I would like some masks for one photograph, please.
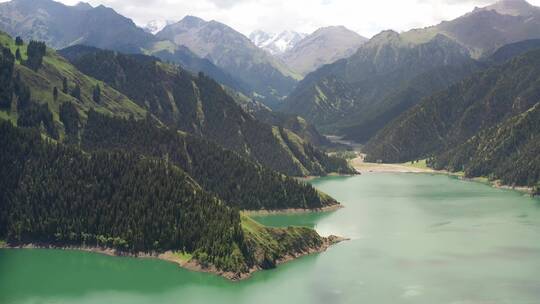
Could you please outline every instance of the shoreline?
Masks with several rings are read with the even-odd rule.
[[[336,211],[344,208],[344,206],[340,204],[336,204],[334,205],[327,206],[320,208],[311,209],[293,208],[286,209],[268,210],[242,210],[241,213],[247,216],[253,216],[276,215],[296,214],[315,213],[320,213]]]
[[[179,267],[189,271],[205,273],[219,276],[233,282],[249,279],[255,273],[259,271],[266,270],[258,266],[251,267],[246,273],[237,273],[218,270],[214,265],[204,266],[194,259],[185,260],[181,258],[178,252],[168,251],[161,253],[128,253],[117,251],[116,249],[86,246],[58,246],[43,244],[44,245],[32,244],[34,243],[17,246],[13,246],[6,243],[0,243],[0,249],[17,249],[21,250],[28,249],[49,249],[84,252],[104,255],[112,257],[125,257],[147,259],[156,259],[175,264]],[[326,251],[332,246],[349,239],[332,235],[327,237],[322,237],[323,243],[318,247],[306,249],[307,251],[296,254],[289,254],[275,261],[276,268],[278,266],[305,256],[321,253]]]
[[[533,187],[529,187],[505,185],[498,181],[490,181],[485,178],[481,177],[469,178],[460,173],[451,172],[446,170],[436,170],[429,168],[425,168],[415,167],[404,164],[365,163],[362,155],[350,161],[351,164],[355,169],[365,173],[371,173],[375,174],[382,173],[403,173],[426,174],[436,174],[454,176],[461,180],[485,184],[497,189],[512,190],[527,194],[533,196],[534,192]]]

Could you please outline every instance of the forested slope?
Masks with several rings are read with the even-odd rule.
[[[318,208],[338,203],[318,193],[311,187],[277,173],[207,140],[187,134],[181,135],[164,127],[162,123],[125,96],[102,83],[99,96],[94,95],[97,85],[91,88],[88,83],[100,83],[83,74],[49,50],[43,57],[43,64],[35,71],[27,67],[25,61],[17,62],[10,50],[6,48],[0,55],[0,64],[4,67],[0,85],[4,88],[2,117],[11,120],[22,127],[39,129],[50,137],[70,144],[81,145],[90,150],[120,148],[159,158],[165,158],[172,154],[177,156],[176,163],[200,182],[206,190],[216,193],[223,199],[239,208],[252,210],[267,209],[302,208]],[[63,88],[57,89],[55,94],[49,79],[58,79],[62,85],[63,76],[68,84],[68,94],[63,93]],[[294,134],[275,128],[270,128],[271,134],[278,134],[280,138],[294,138]],[[14,42],[6,37],[5,41],[11,43],[13,48],[26,50],[27,45],[22,44],[16,47]],[[308,153],[319,156],[323,160],[334,160],[324,155],[317,155],[321,151],[315,150]],[[17,77],[17,70],[24,70],[27,76],[23,78]],[[69,81],[76,75],[76,86],[71,87]],[[109,99],[108,94],[115,96],[122,103]],[[93,96],[87,97],[83,92],[88,89]],[[63,63],[63,70],[57,69],[58,62]],[[74,91],[77,87],[80,95],[75,97]],[[129,120],[119,119],[123,116],[130,116]],[[327,164],[327,166],[339,166],[339,164]],[[167,149],[154,149],[157,147],[166,147]],[[64,77],[62,71],[68,71]]]
[[[540,95],[540,50],[535,50],[515,58],[501,65],[496,65],[454,85],[448,89],[423,100],[420,104],[402,115],[384,129],[364,147],[369,161],[400,162],[431,157],[431,164],[437,168],[445,168],[455,171],[464,170],[468,176],[488,175],[494,179],[500,179],[509,184],[533,186],[538,180],[537,159],[535,153],[537,146],[538,129],[535,121]]]
[[[260,122],[242,110],[232,97],[216,82],[201,74],[196,77],[185,71],[163,63],[152,57],[137,55],[127,55],[80,46],[76,46],[60,52],[83,72],[107,83],[128,96],[140,106],[146,109],[168,125],[216,142],[224,147],[235,151],[258,162],[267,167],[288,175],[298,176],[315,175],[325,175],[332,172],[345,173],[355,173],[345,161],[330,157],[287,131],[281,132],[276,128]]]
[[[146,157],[124,151],[103,151],[92,153],[85,153],[74,146],[67,146],[44,139],[37,130],[15,128],[10,122],[0,120],[0,188],[0,238],[12,246],[31,244],[50,246],[66,246],[115,249],[120,253],[159,253],[167,251],[187,253],[202,267],[216,267],[219,271],[231,273],[231,278],[238,278],[254,269],[273,268],[280,259],[318,250],[333,240],[320,237],[313,229],[303,228],[274,229],[261,226],[246,218],[241,219],[238,210],[229,206],[214,195],[203,190],[189,175],[168,160]]]
[[[243,158],[237,153],[225,150],[217,145],[192,135],[177,132],[164,128],[159,128],[149,119],[138,121],[110,117],[90,111],[82,139],[82,148],[89,151],[102,150],[121,150],[151,157],[165,158],[188,173],[205,189],[217,195],[232,207],[247,210],[258,210],[263,209],[270,210],[291,208],[314,209],[336,204],[337,202],[323,194],[318,193],[314,188],[294,179],[274,172],[256,163]]]
[[[537,193],[540,188],[540,103],[537,104],[524,113],[511,118],[496,126],[481,132],[462,144],[437,156],[430,161],[432,166],[437,169],[447,169],[451,171],[464,171],[466,176],[471,177],[487,176],[492,180],[500,180],[503,184],[512,185],[535,187]]]

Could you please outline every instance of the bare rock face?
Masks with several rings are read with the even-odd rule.
[[[278,34],[273,34],[262,31],[254,31],[249,37],[252,42],[257,46],[273,55],[277,56],[281,55],[295,47],[299,42],[307,36],[306,34],[300,33],[293,31],[284,31]]]

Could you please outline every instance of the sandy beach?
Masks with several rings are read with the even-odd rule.
[[[446,172],[438,171],[428,168],[416,167],[411,165],[403,164],[394,164],[374,163],[370,163],[364,162],[364,155],[360,154],[357,158],[351,160],[351,164],[355,169],[361,173],[438,173],[448,173]]]

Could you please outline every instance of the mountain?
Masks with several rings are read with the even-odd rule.
[[[202,72],[223,84],[242,92],[250,92],[249,86],[218,67],[208,60],[199,57],[185,47],[179,47],[168,41],[158,41],[153,35],[138,27],[129,19],[104,6],[93,7],[86,3],[80,3],[75,6],[69,6],[50,0],[14,0],[9,2],[0,3],[0,27],[14,37],[19,35],[25,40],[39,40],[56,49],[82,44],[101,48],[130,53],[151,53],[165,60],[173,62],[195,73]],[[160,26],[160,21],[152,24]]]
[[[438,34],[444,34],[454,39],[469,49],[474,58],[486,57],[490,55],[499,48],[504,45],[524,40],[540,38],[540,8],[531,5],[524,0],[502,0],[492,5],[482,8],[477,8],[473,11],[463,16],[451,21],[442,22],[441,24],[423,29],[418,29],[407,32],[403,34],[404,38],[409,41],[418,43],[424,41]]]
[[[67,58],[78,68],[85,73],[103,81],[125,94],[140,106],[148,110],[166,124],[173,127],[208,139],[279,172],[292,176],[323,175],[334,172],[350,173],[354,172],[345,161],[329,157],[323,152],[305,142],[291,131],[259,122],[252,116],[243,111],[219,84],[202,74],[196,77],[182,70],[163,63],[152,57],[137,55],[128,55],[78,46],[62,50],[61,54]]]
[[[400,34],[392,31],[384,31],[359,48],[353,56],[323,67],[307,76],[288,98],[283,108],[285,112],[299,115],[325,132],[332,133],[343,133],[345,129],[352,139],[360,140],[372,136],[377,130],[402,112],[419,101],[421,97],[442,88],[468,74],[475,65],[470,58],[467,50],[445,35],[438,35],[426,43],[418,44],[411,44],[403,40]],[[437,77],[430,77],[429,73],[437,70]],[[362,134],[355,134],[355,129],[366,132]]]
[[[288,51],[294,47],[299,42],[307,36],[306,34],[300,33],[293,31],[284,31],[278,34],[272,34],[261,31],[255,31],[249,35],[249,39],[258,47],[263,49],[267,51],[273,55],[280,55]]]
[[[143,26],[143,29],[147,32],[155,35],[165,27],[170,24],[174,23],[174,21],[168,20],[151,20]]]
[[[537,13],[538,8],[532,5],[524,0],[501,0],[497,2],[484,8],[479,9],[477,10],[490,11],[494,11],[498,13],[503,15],[520,16],[529,16],[533,14],[533,13]]]
[[[169,40],[178,45],[183,45],[187,47],[200,57],[209,59],[215,64],[251,87],[254,95],[260,101],[272,107],[280,103],[282,99],[290,93],[296,83],[295,75],[283,64],[266,52],[254,45],[248,38],[231,28],[221,23],[214,21],[208,22],[196,17],[188,16],[177,23],[167,26],[155,36],[162,40]]]
[[[86,44],[102,48],[112,49],[125,52],[134,53],[140,52],[142,47],[154,40],[153,36],[135,25],[132,20],[120,15],[113,10],[102,5],[93,7],[86,3],[80,3],[75,6],[68,6],[52,0],[14,0],[9,2],[0,3],[0,28],[13,36],[20,36],[26,40],[36,40],[43,41],[53,48],[58,49],[77,44]]]
[[[332,63],[340,59],[346,58],[354,54],[359,47],[368,40],[367,39],[348,29],[342,26],[332,26],[319,29],[310,35],[307,36],[297,43],[291,48],[285,52],[281,57],[285,63],[295,71],[303,75],[307,74],[326,64]]]
[[[359,142],[365,142],[389,122],[424,98],[469,75],[486,65],[466,57],[481,58],[483,62],[500,47],[511,43],[540,37],[539,9],[522,0],[506,0],[485,8],[479,8],[459,18],[426,28],[413,30],[400,34],[390,31],[381,32],[360,48],[358,52],[349,58],[321,68],[307,76],[290,95],[281,109],[286,112],[296,114],[304,117],[325,133],[334,133]]]
[[[528,120],[537,117],[540,89],[540,50],[534,50],[500,65],[496,65],[474,75],[426,99],[399,117],[377,134],[365,147],[368,160],[381,160],[387,162],[399,162],[427,158],[432,158],[435,165],[453,170],[464,170],[471,175],[493,173],[498,178],[504,178],[509,184],[530,185],[538,181],[538,173],[533,165],[538,154],[533,153],[538,147],[538,129],[535,124],[530,125]],[[531,178],[523,178],[522,174],[511,177],[517,171],[530,170]],[[520,159],[514,168],[507,162],[511,160]],[[509,171],[504,174],[500,173],[503,167]],[[527,167],[527,160],[531,161],[531,167]]]

